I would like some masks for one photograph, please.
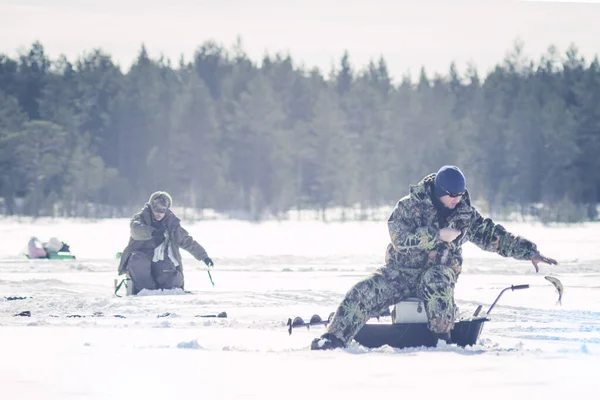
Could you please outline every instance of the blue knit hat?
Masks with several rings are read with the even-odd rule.
[[[466,189],[466,179],[462,172],[458,167],[451,165],[444,165],[437,173],[434,182],[434,193],[437,198],[451,194],[463,194]]]

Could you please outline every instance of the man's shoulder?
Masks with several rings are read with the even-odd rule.
[[[137,219],[141,218],[144,219],[148,219],[150,216],[150,211],[148,206],[146,203],[142,209],[135,214],[133,215],[132,219]]]
[[[409,186],[409,192],[408,196],[414,201],[427,201],[431,194],[435,178],[435,173],[427,175],[421,179],[418,183]]]
[[[456,209],[455,214],[459,214],[464,216],[467,215],[471,216],[475,215],[479,215],[479,212],[476,207],[472,203],[470,198],[467,193],[466,197],[464,195],[462,200],[458,205]]]
[[[165,224],[166,224],[168,228],[176,228],[181,227],[181,221],[179,217],[171,211],[169,209],[169,212],[167,216],[165,216]]]
[[[422,196],[414,195],[414,193],[406,195],[400,199],[397,203],[393,213],[397,216],[401,215],[405,217],[418,214],[421,215],[424,211],[429,209],[433,209],[432,203],[429,199],[428,195]]]

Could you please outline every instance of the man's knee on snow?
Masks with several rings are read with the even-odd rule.
[[[435,333],[447,333],[453,328],[454,324],[456,309],[454,301],[454,290],[456,279],[456,274],[452,268],[443,266],[436,266],[426,270],[421,279],[418,288],[418,294],[424,301],[427,314],[429,321],[429,329]]]
[[[163,260],[153,263],[151,267],[152,275],[158,288],[164,289],[183,288],[183,276],[182,272],[178,270],[172,262],[168,260]]]
[[[133,295],[144,289],[150,289],[148,290],[156,289],[156,284],[152,276],[151,269],[151,259],[145,253],[138,251],[133,251],[127,262],[127,268],[128,274],[131,279],[133,286]]]

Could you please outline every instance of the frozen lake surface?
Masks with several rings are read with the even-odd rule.
[[[286,319],[298,315],[307,318],[316,313],[325,317],[338,306],[348,288],[382,264],[388,237],[386,222],[325,223],[312,221],[265,222],[258,224],[236,221],[183,222],[183,226],[205,247],[215,262],[213,289],[203,265],[183,251],[186,287],[193,294],[170,293],[118,298],[112,294],[118,260],[114,256],[128,241],[128,220],[31,220],[1,219],[0,228],[0,394],[3,399],[156,399],[178,396],[207,399],[255,398],[260,399],[360,399],[377,397],[487,399],[504,398],[543,399],[579,396],[596,397],[600,385],[597,374],[600,363],[600,223],[553,227],[507,223],[506,228],[534,240],[543,254],[558,259],[559,266],[542,265],[538,275],[529,262],[518,261],[487,253],[470,244],[464,247],[465,263],[455,294],[460,311],[474,310],[481,303],[486,311],[503,287],[529,283],[531,289],[505,293],[484,326],[478,345],[466,348],[446,344],[434,349],[367,349],[354,342],[348,349],[322,352],[309,351],[310,340],[323,332],[323,328],[297,329],[288,336]],[[28,260],[20,254],[32,235],[44,240],[54,235],[70,244],[77,260]],[[543,276],[557,276],[566,288],[561,307],[555,289]],[[227,319],[195,316],[227,311]],[[21,300],[7,301],[10,296],[27,297]],[[27,310],[31,317],[13,316]]]

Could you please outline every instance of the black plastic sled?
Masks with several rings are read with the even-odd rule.
[[[371,348],[376,348],[384,345],[388,345],[395,348],[401,348],[425,346],[426,347],[434,347],[438,344],[438,339],[428,328],[426,323],[398,323],[387,324],[367,323],[358,333],[354,339],[363,346]],[[457,322],[451,332],[451,338],[450,342],[463,347],[476,344],[482,330],[484,322],[489,321],[487,317],[481,317]]]
[[[360,344],[369,348],[375,348],[387,345],[396,348],[421,347],[435,347],[439,340],[428,328],[427,320],[421,299],[408,299],[395,305],[390,314],[392,318],[392,323],[370,322],[364,325],[354,338]],[[479,338],[485,322],[490,321],[489,316],[492,310],[504,292],[508,290],[528,289],[530,285],[513,285],[502,290],[486,313],[479,315],[483,306],[479,305],[473,314],[461,317],[456,322],[450,334],[450,343],[463,347],[475,345]],[[305,323],[301,318],[297,317],[293,320],[288,320],[289,331],[290,335],[293,327],[316,325],[327,325],[333,317],[333,312],[327,320],[323,320],[316,314],[311,319],[315,323]]]

